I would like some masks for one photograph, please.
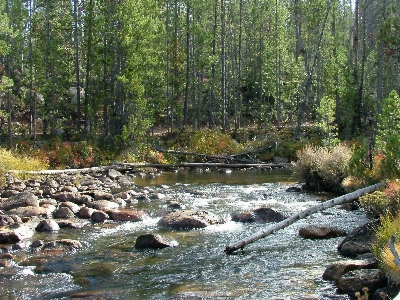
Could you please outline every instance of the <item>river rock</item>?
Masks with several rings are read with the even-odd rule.
[[[95,210],[91,215],[91,219],[93,222],[102,223],[109,219],[109,218],[108,214],[102,211]]]
[[[56,221],[60,228],[78,229],[83,227],[83,223],[79,222],[77,222],[69,220],[58,220]]]
[[[142,221],[145,216],[145,213],[141,211],[125,209],[126,210],[111,210],[107,211],[108,214],[111,220],[120,221],[131,221],[133,222]]]
[[[161,218],[157,223],[161,226],[167,227],[175,229],[186,229],[203,228],[215,224],[220,224],[225,222],[221,218],[210,212],[203,210],[185,210],[181,211],[177,211],[171,212]]]
[[[358,270],[351,271],[342,276],[337,282],[337,288],[340,293],[345,293],[353,296],[355,292],[361,292],[364,287],[368,287],[370,295],[372,294],[379,288],[385,287],[387,284],[387,279],[383,271],[379,269],[362,269]]]
[[[233,212],[231,215],[232,221],[244,223],[254,222],[256,221],[256,217],[254,213],[252,212]]]
[[[0,228],[0,244],[14,244],[19,242],[25,239],[32,237],[34,233],[33,232],[28,226],[24,226],[22,225],[17,228]]]
[[[58,219],[73,218],[75,215],[73,211],[70,208],[66,207],[60,207],[53,213],[53,217]]]
[[[60,228],[56,221],[51,219],[47,219],[45,220],[41,220],[37,226],[36,229],[36,231],[41,232],[49,232],[58,231]]]
[[[109,169],[104,172],[105,175],[113,180],[114,180],[119,177],[124,175],[122,173],[115,169]]]
[[[33,217],[31,216],[43,217],[47,218],[51,215],[51,211],[49,208],[43,207],[25,206],[27,207],[20,207],[12,209],[5,213],[16,215],[22,217]]]
[[[22,221],[20,217],[16,215],[1,215],[0,213],[0,227],[14,226],[14,225],[22,223]]]
[[[17,195],[21,192],[14,190],[10,190],[8,189],[6,190],[1,193],[1,197],[4,198],[9,198],[13,196]]]
[[[92,208],[86,207],[82,207],[79,212],[78,215],[80,218],[85,219],[91,219],[91,215],[97,210]]]
[[[98,210],[105,210],[112,209],[116,209],[120,206],[118,205],[120,204],[106,200],[97,200],[90,203],[88,203],[88,206]]]
[[[172,245],[163,239],[164,238],[157,234],[143,234],[145,235],[141,235],[136,239],[135,248],[140,249],[146,248],[155,249],[159,249],[169,247]]]
[[[67,186],[63,186],[61,189],[61,192],[65,192],[76,193],[78,192],[78,188],[75,186],[65,185]]]
[[[80,193],[76,192],[60,192],[60,193],[53,195],[53,198],[60,202],[69,202],[78,203],[82,203],[82,198],[81,200],[82,195]]]
[[[260,207],[262,208],[258,208],[253,211],[257,218],[264,222],[279,222],[285,219],[284,215],[281,213],[271,208],[267,207]]]
[[[337,281],[345,274],[348,272],[361,269],[370,269],[378,267],[378,263],[376,259],[372,259],[368,260],[343,260],[335,262],[329,265],[325,270],[323,274],[323,280]]]
[[[44,182],[41,184],[42,189],[44,187],[46,187],[56,189],[60,186],[59,185],[57,181],[53,179],[49,178],[51,179],[48,179]]]
[[[87,178],[83,178],[80,182],[80,185],[83,186],[98,186],[102,184],[103,183],[99,180],[91,177],[85,177]]]
[[[71,252],[73,252],[82,248],[82,244],[79,241],[70,239],[61,239],[44,244],[41,250],[42,253],[50,255],[60,255],[65,254]]]
[[[304,227],[300,228],[299,232],[299,236],[309,239],[325,239],[346,236],[346,231],[336,227],[324,226],[311,225]]]
[[[112,200],[114,198],[112,194],[104,191],[96,190],[91,192],[91,196],[95,199],[93,200]]]
[[[367,253],[372,251],[372,242],[375,234],[373,229],[376,228],[377,224],[376,222],[372,223],[369,223],[359,227],[346,236],[342,242],[338,246],[338,250],[340,254],[346,257],[355,257],[360,254]]]
[[[66,202],[60,203],[60,208],[63,207],[67,207],[75,214],[79,212],[80,208],[80,206],[72,202],[68,201]]]
[[[12,183],[7,186],[7,189],[12,190],[19,191],[23,191],[26,187],[25,183],[21,181],[17,181]]]
[[[33,194],[28,192],[23,192],[18,194],[7,199],[7,200],[3,202],[3,209],[7,211],[18,207],[31,206],[39,207],[39,201],[37,197]]]
[[[302,192],[302,191],[301,187],[293,186],[288,188],[287,187],[286,192],[295,192],[299,193],[297,192]]]

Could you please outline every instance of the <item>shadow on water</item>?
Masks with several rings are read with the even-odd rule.
[[[365,222],[365,216],[360,212],[350,212],[334,208],[315,214],[253,244],[230,256],[223,252],[226,246],[260,230],[268,225],[260,223],[243,224],[230,221],[230,214],[234,211],[248,211],[263,206],[273,206],[287,215],[318,203],[318,196],[304,193],[290,193],[285,190],[296,181],[290,171],[235,171],[230,174],[208,173],[165,173],[153,179],[136,178],[135,183],[141,186],[151,186],[156,191],[164,193],[170,198],[179,200],[189,208],[196,208],[209,210],[223,217],[227,223],[196,230],[169,230],[161,228],[156,224],[160,217],[150,217],[141,222],[125,222],[100,224],[77,230],[64,229],[56,235],[79,240],[84,245],[82,250],[71,254],[58,257],[37,258],[34,253],[26,254],[24,267],[16,266],[17,273],[0,277],[0,295],[12,299],[69,299],[72,294],[91,295],[92,299],[298,299],[302,297],[314,297],[320,299],[348,299],[347,295],[336,295],[333,284],[322,280],[322,273],[328,264],[340,258],[335,248],[341,238],[320,241],[301,239],[297,233],[300,227],[309,224],[335,225],[348,231]],[[134,248],[136,237],[149,232],[160,234],[167,239],[176,242],[179,246],[158,250],[138,250]],[[162,200],[141,204],[142,209],[155,210],[161,213],[169,209]],[[46,238],[43,234],[36,238]]]

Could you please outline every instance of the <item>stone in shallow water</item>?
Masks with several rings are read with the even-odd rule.
[[[41,220],[40,222],[36,228],[36,231],[43,232],[47,232],[58,231],[60,228],[56,221],[51,219]]]
[[[34,194],[27,192],[23,192],[11,197],[5,201],[3,203],[3,209],[7,211],[15,208],[29,206],[39,207],[39,202],[38,198]]]
[[[109,219],[109,217],[106,212],[100,211],[94,211],[91,216],[91,220],[94,222],[102,223]]]
[[[176,211],[169,213],[161,218],[158,223],[161,226],[167,227],[175,229],[186,229],[203,228],[210,225],[219,224],[225,223],[221,218],[210,212],[203,210],[184,210],[182,211]]]
[[[310,225],[305,227],[300,228],[299,232],[299,236],[309,239],[325,239],[346,236],[347,232],[339,228],[327,226]]]
[[[140,249],[146,248],[155,249],[160,249],[172,246],[176,246],[176,244],[170,243],[166,241],[165,241],[163,237],[157,234],[143,234],[145,235],[141,235],[136,239],[135,248]]]
[[[33,232],[29,227],[25,226],[21,226],[17,228],[4,228],[0,229],[0,244],[14,244],[19,242],[25,239],[32,237],[34,233]]]

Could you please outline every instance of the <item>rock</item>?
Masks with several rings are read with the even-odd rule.
[[[203,210],[184,210],[182,211],[177,211],[171,212],[161,218],[157,223],[161,226],[167,227],[175,229],[184,229],[203,228],[215,224],[220,224],[225,222],[219,217],[210,212]]]
[[[66,207],[60,207],[60,208],[55,211],[54,210],[53,217],[59,219],[69,218],[73,218],[75,215],[73,211],[70,208]]]
[[[5,201],[3,203],[3,209],[6,211],[19,207],[31,206],[38,207],[39,207],[39,201],[37,197],[33,194],[28,192],[23,192],[9,198]]]
[[[109,219],[109,218],[108,214],[102,211],[97,211],[97,210],[93,212],[91,216],[91,219],[93,222],[102,223]]]
[[[36,240],[32,242],[31,247],[35,248],[42,247],[44,244],[45,243],[41,240]]]
[[[233,212],[231,215],[232,221],[244,223],[254,222],[256,221],[256,217],[254,213],[250,212]]]
[[[60,204],[60,208],[63,207],[67,207],[75,214],[79,212],[80,208],[80,206],[72,202],[68,201],[66,202],[64,202]]]
[[[48,218],[51,214],[51,210],[48,210],[50,209],[43,207],[39,207],[28,206],[24,207],[20,207],[12,209],[5,213],[16,215],[21,217],[33,217],[31,216],[43,217]]]
[[[83,186],[98,186],[102,184],[103,183],[99,180],[94,178],[84,178],[80,181],[80,185]]]
[[[145,235],[141,235],[136,239],[135,248],[140,249],[146,248],[155,249],[159,249],[164,248],[172,246],[159,235],[157,234],[143,234]]]
[[[44,244],[41,250],[41,252],[49,255],[60,255],[65,254],[71,252],[73,252],[82,248],[82,244],[78,241],[70,239],[61,239]]]
[[[302,191],[301,187],[298,187],[294,186],[292,187],[288,187],[290,188],[286,189],[286,192],[302,192]]]
[[[23,191],[26,187],[26,186],[23,182],[19,181],[17,182],[16,182],[9,184],[7,188],[10,190],[21,191]]]
[[[220,173],[227,174],[231,174],[232,172],[232,170],[230,169],[225,168],[222,168],[218,169],[219,174]]]
[[[89,206],[98,210],[116,209],[119,207],[119,204],[106,200],[97,200],[90,203],[88,203],[88,207]]]
[[[19,216],[13,215],[1,215],[0,213],[0,227],[13,226],[13,225],[22,223],[22,221]]]
[[[124,199],[122,200],[127,200],[131,199],[131,195],[127,192],[122,192],[115,194],[114,197],[115,198]]]
[[[348,272],[361,269],[370,269],[378,267],[378,263],[375,258],[375,260],[344,260],[335,262],[329,265],[325,270],[322,276],[324,280],[337,281],[345,274]]]
[[[364,287],[366,287],[369,289],[369,293],[372,294],[379,288],[385,287],[387,284],[387,279],[383,271],[379,269],[362,269],[358,270],[351,271],[342,276],[337,282],[337,288],[340,293],[345,293],[353,296],[355,292],[361,292]]]
[[[43,232],[47,232],[58,231],[60,228],[56,221],[51,219],[48,219],[40,221],[36,228],[36,231]]]
[[[262,207],[257,209],[256,209],[253,211],[257,218],[264,222],[279,222],[285,219],[284,215],[281,213],[271,208],[267,207]]]
[[[60,202],[69,202],[78,203],[82,203],[81,194],[76,192],[63,192],[53,195],[53,198]]]
[[[338,250],[340,254],[346,257],[355,257],[360,254],[370,252],[372,251],[371,246],[375,234],[373,229],[377,227],[377,223],[368,223],[356,229],[346,236],[342,242],[338,246]]]
[[[91,192],[91,196],[95,199],[93,200],[112,200],[114,198],[112,194],[102,191],[96,190]]]
[[[78,215],[80,218],[87,219],[91,219],[91,217],[92,213],[96,211],[95,209],[86,207],[82,207],[79,212]]]
[[[131,210],[125,209],[127,210],[111,210],[107,211],[108,214],[111,220],[120,221],[134,221],[132,222],[142,221],[145,216],[145,213],[141,211],[135,210]]]
[[[161,193],[152,193],[149,197],[150,199],[155,200],[162,200],[166,198],[166,195]]]
[[[2,253],[4,254],[0,254],[0,259],[15,260],[15,257],[10,253]]]
[[[1,193],[1,197],[4,198],[9,198],[13,196],[17,195],[21,192],[14,190],[7,190],[9,189],[5,190],[5,191]]]
[[[54,179],[48,179],[40,185],[42,186],[40,187],[46,187],[56,189],[60,186],[59,185]]]
[[[61,192],[64,192],[77,193],[78,191],[77,187],[73,186],[71,186],[65,185],[67,186],[63,186],[61,189]]]
[[[346,236],[347,232],[339,228],[326,226],[309,225],[309,226],[304,227],[300,228],[299,232],[299,236],[309,239],[325,239]]]
[[[170,200],[166,202],[169,208],[174,209],[184,209],[185,207],[185,205],[177,201]]]
[[[17,228],[0,228],[0,244],[14,244],[19,242],[25,239],[32,237],[34,233],[33,232],[28,226],[20,226]]]
[[[56,221],[60,228],[67,228],[74,229],[78,229],[83,227],[83,224],[81,223],[75,222],[68,220],[59,220],[57,221]]]
[[[113,180],[114,180],[119,177],[124,175],[122,173],[115,169],[109,169],[104,172],[106,176],[112,179]]]

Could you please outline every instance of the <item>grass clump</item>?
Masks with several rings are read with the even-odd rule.
[[[28,175],[22,171],[43,170],[48,168],[48,165],[41,160],[40,159],[28,156],[24,156],[15,154],[8,150],[0,148],[0,187],[2,187],[6,184],[6,180],[5,176],[10,170],[14,170],[21,171],[15,174],[15,175],[21,179],[25,179]]]
[[[297,152],[298,161],[295,165],[295,172],[298,173],[305,183],[305,188],[314,191],[322,191],[343,192],[342,181],[348,176],[348,165],[352,155],[351,149],[346,144],[339,144],[331,148],[319,146],[308,146]]]
[[[381,225],[376,228],[376,239],[372,246],[373,253],[379,262],[381,267],[384,271],[390,280],[395,284],[400,284],[400,269],[394,262],[394,258],[389,246],[388,242],[392,236],[396,236],[396,241],[399,241],[400,237],[400,215],[395,215],[397,216],[393,217],[389,214],[381,217]],[[400,243],[395,241],[395,247],[398,253],[400,253]]]

